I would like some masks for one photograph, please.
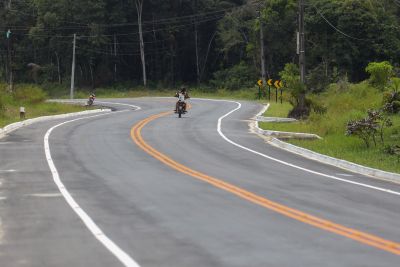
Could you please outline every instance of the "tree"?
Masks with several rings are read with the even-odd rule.
[[[141,56],[142,68],[143,82],[144,86],[147,86],[146,67],[145,55],[144,46],[143,36],[142,23],[143,2],[145,0],[135,0],[135,2],[137,13],[138,26],[139,30],[140,46],[140,52]]]
[[[370,83],[378,88],[383,91],[386,86],[389,82],[393,74],[393,67],[389,62],[386,61],[382,62],[370,62],[366,68],[366,72],[370,74]]]
[[[289,112],[289,117],[297,118],[299,119],[304,118],[308,116],[310,111],[310,107],[306,105],[305,94],[306,96],[307,90],[306,85],[300,82],[300,76],[299,67],[292,63],[288,63],[290,64],[286,64],[284,70],[280,72],[280,76],[283,81],[285,81],[287,87],[292,97],[291,100],[291,104],[293,105],[293,109]]]

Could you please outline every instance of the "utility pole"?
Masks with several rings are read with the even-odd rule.
[[[199,61],[199,57],[198,40],[198,34],[197,21],[197,17],[194,17],[194,25],[195,43],[196,63],[197,84],[199,87],[200,81],[200,74]],[[194,1],[194,6],[195,14],[197,14],[197,1],[198,0]]]
[[[11,33],[12,35],[10,28],[7,32],[6,37],[7,37],[7,41],[8,59],[8,79],[9,89],[8,87],[9,92],[12,92],[13,90],[13,78],[12,61],[11,44]]]
[[[144,42],[143,37],[142,22],[143,2],[145,0],[135,0],[136,10],[137,8],[138,24],[139,29],[140,47],[141,59],[142,65],[143,83],[146,88],[147,85],[146,64],[145,59]]]
[[[198,35],[196,19],[195,17],[194,27],[195,29],[195,44],[196,60],[196,66],[197,82],[198,87],[200,83],[200,74],[199,63],[199,59],[198,42]]]
[[[304,84],[306,83],[306,68],[305,63],[306,65],[305,46],[305,42],[304,21],[304,6],[305,8],[304,0],[299,0],[299,30],[298,39],[299,47],[298,51],[299,55],[300,78],[301,83]]]
[[[71,80],[70,98],[71,99],[75,98],[74,97],[74,93],[75,77],[75,67],[76,49],[76,34],[74,34],[73,45],[73,56],[72,63]]]
[[[263,23],[262,21],[261,14],[261,3],[259,6],[258,17],[259,15],[260,33],[260,39],[261,65],[261,73],[263,85],[267,84],[266,83],[266,77],[265,62],[264,43]]]
[[[118,81],[117,80],[117,47],[116,36],[114,33],[114,82]]]

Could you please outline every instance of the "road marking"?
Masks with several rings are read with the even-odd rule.
[[[9,173],[16,172],[16,170],[12,169],[8,170],[0,170],[0,173]]]
[[[119,247],[108,237],[104,234],[102,230],[98,227],[92,219],[79,205],[70,194],[65,186],[62,182],[59,174],[51,156],[51,153],[49,143],[49,137],[53,130],[60,126],[73,122],[86,119],[124,112],[127,110],[122,111],[79,118],[75,119],[58,124],[49,129],[46,133],[44,137],[44,146],[46,158],[53,177],[53,179],[59,190],[65,199],[70,206],[80,218],[89,230],[99,242],[103,244],[122,264],[127,267],[140,267],[138,263]]]
[[[335,174],[339,176],[349,177],[353,177],[355,175],[350,174],[339,173]]]
[[[400,192],[395,191],[388,189],[372,186],[370,185],[349,180],[322,173],[305,168],[286,162],[251,149],[236,143],[231,140],[224,135],[221,130],[222,126],[222,120],[236,111],[241,108],[241,104],[238,102],[226,100],[210,100],[213,101],[221,101],[235,103],[239,106],[223,116],[219,118],[217,128],[219,135],[226,141],[230,143],[235,146],[247,151],[265,158],[269,159],[287,166],[320,176],[331,179],[343,182],[376,190],[383,192],[392,194],[400,196]]]
[[[156,159],[162,162],[166,165],[180,172],[188,175],[212,185],[223,190],[231,193],[241,198],[276,212],[280,214],[302,222],[327,231],[352,239],[361,243],[369,245],[395,254],[400,255],[400,243],[393,242],[379,237],[350,228],[341,225],[303,212],[278,203],[231,184],[192,169],[175,161],[164,154],[158,151],[145,142],[141,134],[141,131],[145,125],[161,117],[171,114],[171,112],[165,112],[150,117],[139,122],[131,128],[131,137],[136,144],[147,153]],[[218,129],[220,130],[221,122],[220,118],[218,125]],[[222,117],[222,118],[226,117],[237,109]]]
[[[96,101],[96,103],[105,104],[111,104],[124,106],[128,106],[135,109],[135,110],[139,110],[142,108],[134,105],[123,103],[112,102]]]

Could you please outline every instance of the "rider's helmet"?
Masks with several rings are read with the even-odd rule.
[[[186,87],[185,86],[181,86],[181,91],[182,93],[186,93]]]

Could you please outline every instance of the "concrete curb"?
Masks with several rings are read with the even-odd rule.
[[[51,103],[57,103],[70,104],[75,105],[86,106],[87,102],[87,100],[83,99],[76,99],[72,100],[68,99],[48,99],[50,100],[46,100],[46,102]]]
[[[283,139],[322,139],[321,137],[315,134],[304,133],[284,132],[282,131],[264,130],[258,127],[258,123],[259,121],[268,122],[291,122],[296,121],[295,119],[287,118],[266,117],[262,116],[261,115],[265,113],[268,109],[270,105],[269,102],[255,117],[256,125],[255,129],[257,133],[264,135],[278,138]]]
[[[288,118],[272,117],[256,116],[256,120],[262,122],[296,122],[297,120],[292,118]]]
[[[313,134],[306,133],[302,133],[286,132],[280,131],[264,130],[258,127],[256,127],[256,128],[257,133],[264,135],[273,137],[281,139],[323,139],[317,135]]]
[[[388,172],[364,166],[358,164],[328,156],[300,147],[284,142],[272,136],[271,136],[270,140],[266,140],[269,144],[273,146],[299,155],[322,163],[330,165],[347,170],[352,172],[357,173],[381,180],[392,181],[390,182],[400,183],[400,174]],[[263,134],[264,130],[259,128],[258,121],[256,121],[254,129],[256,133]],[[265,109],[264,107],[262,114],[268,109],[269,105]]]
[[[64,114],[48,116],[46,116],[30,119],[19,122],[13,123],[8,125],[3,128],[0,128],[0,139],[4,137],[7,134],[24,126],[30,125],[34,123],[45,121],[72,117],[76,116],[94,114],[98,113],[111,112],[111,110],[109,109],[98,109],[96,110],[92,110],[79,112]]]

